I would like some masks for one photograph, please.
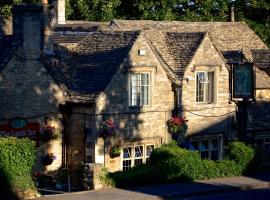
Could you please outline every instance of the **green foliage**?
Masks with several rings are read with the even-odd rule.
[[[248,24],[268,46],[270,46],[269,21],[270,20],[269,16],[270,2],[263,0],[238,0],[232,1],[216,0],[158,0],[160,1],[152,0],[66,0],[66,13],[67,19],[74,20],[106,21],[114,19],[132,19],[171,20],[194,21],[229,21],[230,8],[232,3],[233,2],[235,9],[235,18],[239,21],[246,21]],[[37,0],[6,0],[4,1],[0,1],[0,16],[10,16],[12,6],[23,2],[33,3],[40,2]]]
[[[254,149],[240,142],[234,142],[229,144],[227,151],[228,154],[225,160],[214,161],[210,160],[201,159],[199,153],[195,151],[190,151],[178,147],[175,142],[174,142],[160,146],[151,153],[150,162],[133,168],[125,172],[120,171],[112,173],[106,173],[103,178],[103,183],[110,183],[110,185],[118,187],[123,187],[136,186],[150,184],[162,183],[180,181],[191,181],[203,179],[207,179],[221,177],[235,176],[243,174],[248,168],[255,155]]]
[[[112,173],[108,173],[106,177],[101,179],[103,183],[112,186],[124,188],[123,187],[135,186],[146,185],[156,183],[154,184],[165,182],[166,180],[164,176],[160,172],[158,169],[148,164],[142,164],[144,165],[137,166],[125,172],[121,171],[116,172]]]
[[[66,7],[66,11],[68,19],[77,20],[81,20],[102,21],[108,21],[114,19],[116,15],[116,9],[119,5],[120,4],[120,0],[67,0]]]
[[[229,143],[226,150],[227,159],[232,160],[234,160],[237,165],[239,165],[243,171],[247,170],[250,164],[251,165],[256,153],[255,149],[249,146],[248,146],[241,142],[231,142],[233,143]]]
[[[35,158],[35,150],[34,143],[28,139],[6,138],[0,138],[0,179],[8,184],[11,189],[15,190],[24,191],[28,189],[34,189],[34,184],[31,176],[32,168],[34,164]]]

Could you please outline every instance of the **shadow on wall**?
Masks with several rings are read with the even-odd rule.
[[[0,19],[0,36],[3,35],[4,35],[4,28],[3,27],[5,26],[5,22],[1,16]]]
[[[39,123],[39,127],[44,127],[46,124],[61,129],[61,115],[59,112],[59,104],[64,102],[65,98],[63,95],[63,91],[59,88],[55,82],[39,60],[28,59],[24,56],[22,47],[18,47],[13,56],[1,72],[0,83],[0,93],[2,98],[0,98],[0,124],[8,124],[10,119],[17,118],[25,118],[30,123]],[[38,158],[35,170],[43,170],[42,157],[44,157],[48,149],[44,143],[37,151],[39,157]],[[60,155],[55,155],[59,160],[53,161],[58,164],[58,168],[61,167],[61,150],[59,148],[58,152],[52,152]],[[56,114],[49,114],[54,113]]]

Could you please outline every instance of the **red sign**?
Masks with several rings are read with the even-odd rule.
[[[0,125],[0,137],[4,137],[11,136],[9,137],[28,138],[36,141],[36,144],[38,147],[39,143],[39,134],[40,128],[39,123],[28,123],[25,119],[24,121],[21,119],[14,119],[16,120],[12,120],[7,124]]]

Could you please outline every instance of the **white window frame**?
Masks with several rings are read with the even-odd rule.
[[[195,76],[195,100],[196,104],[209,104],[216,103],[216,98],[217,94],[216,90],[217,86],[216,75],[216,71],[214,70],[210,70],[212,71],[196,71]],[[202,101],[198,101],[197,93],[198,93],[197,87],[198,87],[197,83],[198,79],[198,74],[202,72],[207,79],[205,83],[203,83],[203,99]],[[213,75],[211,83],[211,91],[212,89],[211,96],[212,96],[210,100],[209,99],[209,77],[208,79],[209,73],[213,73]]]
[[[198,151],[200,154],[200,156],[202,152],[208,152],[208,159],[212,160],[212,151],[214,151],[218,150],[218,156],[217,160],[221,160],[222,158],[223,147],[222,143],[223,141],[221,136],[216,136],[218,137],[214,137],[200,138],[192,139],[191,138],[190,143],[194,142],[198,142],[198,149],[195,151]],[[209,149],[201,151],[203,150],[201,150],[201,144],[203,140],[204,142],[204,140],[208,141],[208,148]],[[212,149],[212,140],[216,140],[218,141],[218,145],[217,149]]]
[[[147,144],[137,144],[130,146],[126,146],[122,147],[121,156],[121,168],[124,172],[124,168],[123,163],[125,160],[131,160],[131,168],[137,165],[135,165],[135,160],[138,159],[142,159],[142,164],[147,162],[147,161],[150,156],[147,156],[147,151],[146,153],[147,147],[148,146],[153,146],[153,150],[155,149],[155,145],[151,143]],[[131,158],[127,159],[123,158],[124,148],[131,148]],[[141,145],[143,148],[143,150],[142,157],[135,157],[135,149],[136,147],[140,147]]]
[[[151,105],[151,100],[152,80],[151,73],[149,72],[131,72],[129,73],[128,86],[128,97],[129,107],[146,107]],[[136,97],[136,104],[133,104],[132,99],[132,83],[131,79],[132,75],[141,76],[142,74],[146,74],[148,75],[148,79],[149,81],[148,85],[143,85],[135,86],[141,89],[143,86],[147,86],[148,88],[148,104],[143,104],[144,100],[141,100],[142,97],[141,96],[142,93],[135,93],[139,96]]]
[[[130,169],[131,168],[132,168],[133,164],[132,165],[133,160],[132,162],[134,156],[133,155],[133,147],[131,146],[125,146],[127,147],[123,147],[122,150],[121,156],[122,160],[121,158],[121,163],[122,167],[121,167],[123,171],[126,171]],[[131,148],[130,157],[131,158],[124,158],[124,148]],[[124,169],[124,161],[129,161],[130,159],[131,163],[131,167],[130,165],[129,169],[125,170]]]

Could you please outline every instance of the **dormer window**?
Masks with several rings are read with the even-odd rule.
[[[129,77],[129,106],[136,107],[142,106],[146,106],[150,105],[150,73],[131,73]]]
[[[196,102],[199,103],[213,103],[215,100],[215,75],[214,71],[209,71],[211,72],[196,72]]]

